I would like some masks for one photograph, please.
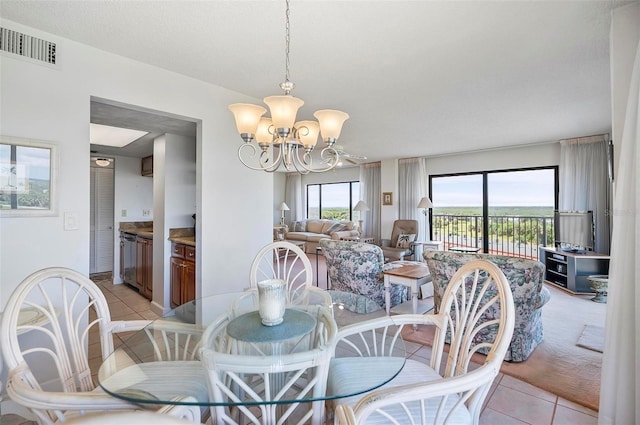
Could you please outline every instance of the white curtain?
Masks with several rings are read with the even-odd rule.
[[[399,159],[399,188],[398,193],[399,219],[413,219],[418,220],[419,226],[418,240],[424,241],[429,239],[426,218],[422,213],[423,211],[418,209],[417,206],[421,198],[428,196],[428,188],[426,164],[426,158]]]
[[[360,184],[360,199],[364,201],[370,209],[363,213],[364,224],[364,235],[373,237],[377,243],[381,238],[380,221],[381,223],[381,163],[369,163],[360,166],[360,174],[359,178]]]
[[[638,148],[639,141],[640,113],[638,102],[640,97],[640,44],[636,54],[621,141],[615,145],[620,148],[619,173],[616,169],[616,189],[613,216],[613,231],[608,290],[608,300],[605,330],[605,345],[602,367],[598,424],[640,424],[640,224],[640,184],[637,170],[640,166],[640,152]]]
[[[285,184],[285,202],[290,209],[289,214],[290,222],[298,221],[304,219],[304,209],[302,199],[302,190],[301,175],[297,173],[287,173]]]
[[[559,173],[559,209],[563,211],[593,211],[594,216],[595,234],[594,252],[608,254],[610,250],[610,216],[609,212],[611,207],[611,183],[609,179],[607,153],[608,135],[602,135],[576,139],[562,140]]]

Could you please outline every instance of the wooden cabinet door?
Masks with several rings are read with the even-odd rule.
[[[175,257],[170,257],[170,299],[171,307],[173,308],[177,307],[182,304],[182,282],[183,260]]]
[[[136,286],[141,293],[144,284],[145,274],[145,240],[137,237],[136,242],[136,261],[135,274],[136,276],[135,280]]]
[[[182,303],[185,303],[194,300],[196,296],[195,285],[195,263],[190,261],[184,261],[183,275],[182,288],[183,286],[182,297]]]
[[[144,257],[143,261],[144,275],[143,284],[141,289],[142,295],[151,300],[152,299],[153,285],[153,244],[152,240],[145,240],[144,245]]]

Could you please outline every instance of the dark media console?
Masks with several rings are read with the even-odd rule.
[[[582,251],[576,252],[566,251],[550,247],[539,247],[539,260],[546,265],[545,278],[546,281],[561,287],[573,293],[593,293],[590,287],[590,283],[586,278],[591,275],[608,275],[610,256],[603,254],[595,253],[591,251]]]

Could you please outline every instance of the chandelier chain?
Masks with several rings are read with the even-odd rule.
[[[290,15],[290,7],[289,0],[286,0],[285,21],[285,81],[281,84],[281,88],[286,92],[287,96],[294,87],[294,84],[290,80]]]

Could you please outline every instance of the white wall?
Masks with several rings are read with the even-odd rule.
[[[197,210],[196,199],[196,141],[188,137],[170,134],[166,134],[154,140],[154,206],[153,285],[153,306],[157,313],[166,313],[170,308],[170,269],[171,243],[168,239],[170,229],[177,228],[193,227],[192,214]]]
[[[250,263],[258,249],[271,241],[272,228],[273,179],[269,174],[248,171],[237,159],[236,151],[241,142],[226,105],[237,102],[259,102],[255,99],[231,91],[96,49],[2,19],[0,24],[4,27],[56,42],[58,65],[55,69],[3,54],[0,64],[0,127],[3,135],[51,141],[59,147],[60,160],[58,190],[60,216],[37,218],[0,218],[0,305],[2,309],[9,295],[22,279],[32,272],[46,266],[65,266],[89,274],[89,129],[91,96],[102,98],[202,121],[197,130],[197,167],[196,176],[198,215],[199,219],[197,241],[197,285],[206,282],[202,295],[245,288],[248,279]],[[63,231],[62,215],[66,210],[78,213],[80,229],[75,231]]]
[[[429,175],[472,172],[490,170],[501,170],[533,167],[554,166],[560,163],[560,142],[552,142],[535,145],[489,150],[464,154],[451,155],[432,157],[427,157],[427,171]]]
[[[123,283],[120,277],[120,242],[119,228],[120,222],[151,221],[153,218],[153,179],[149,177],[140,174],[141,159],[128,157],[116,156],[114,160],[114,251],[113,282],[117,284]],[[143,216],[143,210],[149,209],[152,214],[149,216]],[[122,217],[122,210],[126,210],[126,217]]]

